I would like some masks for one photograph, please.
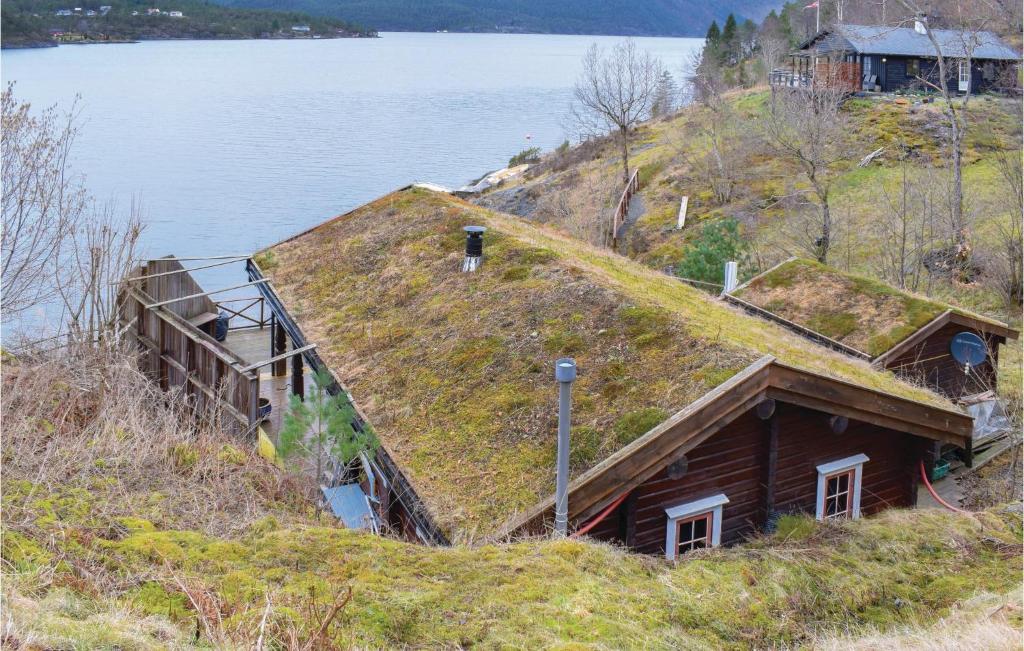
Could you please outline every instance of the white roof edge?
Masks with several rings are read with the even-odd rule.
[[[669,519],[676,519],[702,512],[729,503],[729,500],[724,493],[715,495],[664,509]]]
[[[864,463],[870,460],[864,453],[851,456],[817,466],[817,471],[821,474],[829,474],[849,469],[853,467]]]

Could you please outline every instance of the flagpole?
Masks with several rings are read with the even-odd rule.
[[[819,1],[815,3],[816,11],[816,34],[820,32],[820,8],[821,0],[817,0]]]

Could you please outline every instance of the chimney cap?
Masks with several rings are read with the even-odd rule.
[[[464,226],[463,230],[467,233],[471,235],[476,234],[483,234],[487,229],[486,227],[474,225]]]
[[[570,358],[561,358],[556,361],[555,366],[555,377],[558,382],[563,383],[572,382],[576,379],[577,373],[576,363],[574,359]]]

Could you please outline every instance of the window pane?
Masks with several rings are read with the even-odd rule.
[[[693,522],[693,538],[706,538],[708,531],[708,519],[703,518]]]
[[[845,492],[849,490],[849,474],[844,474],[837,477],[837,492]]]
[[[690,541],[693,537],[693,522],[687,522],[680,525],[679,532],[679,542],[682,543]]]

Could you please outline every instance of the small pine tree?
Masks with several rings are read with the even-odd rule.
[[[717,25],[717,21],[713,21],[708,30],[706,36],[706,40],[707,44],[718,44],[721,38],[721,34],[719,26]]]
[[[676,273],[679,277],[711,283],[721,284],[724,280],[724,264],[729,261],[738,261],[742,267],[746,261],[747,246],[741,237],[738,222],[734,219],[728,218],[723,220],[704,224],[698,237],[686,250],[676,269]]]
[[[734,15],[730,13],[725,23],[721,33],[720,51],[724,62],[731,64],[736,62],[738,52],[737,23]]]
[[[678,91],[672,74],[668,70],[664,71],[659,79],[651,105],[651,114],[652,118],[662,117],[671,114],[675,107],[676,103],[676,98]]]
[[[278,444],[278,453],[285,460],[299,455],[316,454],[316,481],[321,482],[323,469],[323,455],[325,450],[342,464],[350,463],[360,452],[377,450],[379,442],[372,428],[366,422],[358,429],[354,426],[356,411],[343,392],[332,396],[328,390],[333,382],[331,375],[325,369],[314,373],[313,393],[306,402],[299,396],[293,395],[288,410],[284,416]]]

